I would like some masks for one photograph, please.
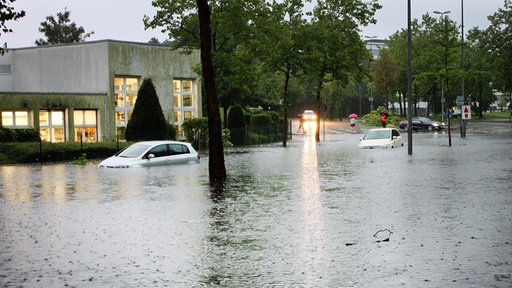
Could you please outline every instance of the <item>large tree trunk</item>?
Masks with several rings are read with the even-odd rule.
[[[215,84],[215,72],[212,59],[212,39],[210,21],[210,16],[211,12],[207,0],[197,0],[199,18],[201,47],[201,56],[203,80],[205,88],[207,107],[209,139],[209,176],[211,184],[217,184],[226,180],[226,172],[224,158],[222,135],[221,122],[219,110],[219,106]]]

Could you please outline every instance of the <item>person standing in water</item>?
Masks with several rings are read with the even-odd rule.
[[[387,123],[387,119],[388,115],[386,112],[382,112],[381,115],[381,119],[382,127],[385,128],[386,128]]]

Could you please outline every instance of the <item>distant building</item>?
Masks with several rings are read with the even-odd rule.
[[[367,50],[369,50],[373,58],[375,61],[378,57],[381,49],[383,49],[387,48],[386,42],[387,41],[383,39],[379,39],[368,37],[368,39],[364,40],[366,47]]]
[[[34,128],[40,131],[41,139],[49,142],[82,141],[86,142],[111,141],[124,138],[124,132],[137,98],[138,90],[144,78],[151,78],[155,87],[166,119],[178,128],[178,133],[182,134],[181,125],[186,118],[201,117],[201,98],[200,79],[194,69],[200,62],[200,52],[196,51],[186,54],[166,46],[108,40],[103,40],[63,45],[54,45],[13,49],[9,49],[0,59],[0,125],[9,128]]]

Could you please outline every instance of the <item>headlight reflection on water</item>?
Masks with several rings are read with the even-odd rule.
[[[309,134],[315,134],[317,129],[317,124],[316,120],[313,120],[309,121],[305,121],[303,124],[304,131],[308,133]]]
[[[299,225],[301,230],[299,244],[301,248],[302,263],[309,265],[305,270],[305,280],[308,287],[321,286],[318,278],[319,272],[324,271],[329,267],[322,267],[329,262],[324,260],[329,256],[324,251],[325,243],[322,242],[324,238],[324,222],[322,212],[322,201],[318,168],[318,163],[316,147],[316,140],[312,137],[306,137],[302,154],[301,169],[301,212]]]

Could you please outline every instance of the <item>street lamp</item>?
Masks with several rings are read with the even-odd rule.
[[[463,2],[465,1],[461,0],[461,68],[462,74],[461,91],[461,95],[464,100],[465,98],[465,81],[464,76],[465,72],[464,57],[464,6]],[[466,137],[466,120],[462,119],[461,135],[462,139]],[[471,99],[468,100],[469,104],[471,103]]]
[[[372,58],[372,60],[374,60],[373,45],[373,44],[372,40],[378,37],[379,36],[364,36],[364,38],[369,39],[367,42],[370,46],[370,50]],[[373,86],[371,82],[370,85],[370,94],[369,98],[370,104],[370,111],[374,110],[373,109],[373,97],[372,88]],[[369,63],[369,69],[371,65]]]
[[[442,118],[442,122],[444,122],[444,117],[445,109],[444,105],[445,101],[444,92],[444,80],[446,79],[443,79],[442,84],[442,92],[441,90],[442,96],[441,102],[442,106],[441,110]],[[441,15],[440,18],[443,19],[443,15],[444,17],[445,34],[445,36],[447,32],[446,29],[447,29],[446,24],[447,16],[444,16],[452,12],[450,11],[442,11],[444,12],[437,11],[433,11],[434,14],[437,14]],[[445,77],[442,78],[444,78],[446,77],[447,63],[447,58],[446,60],[447,55],[446,46],[445,49],[445,73]]]
[[[411,0],[407,0],[407,57],[407,68],[408,66],[407,73],[407,99],[408,123],[412,123],[412,63],[412,32],[411,25],[412,27],[411,18]],[[413,140],[412,133],[412,125],[407,125],[408,133],[408,155],[413,155],[413,148],[412,144]]]

